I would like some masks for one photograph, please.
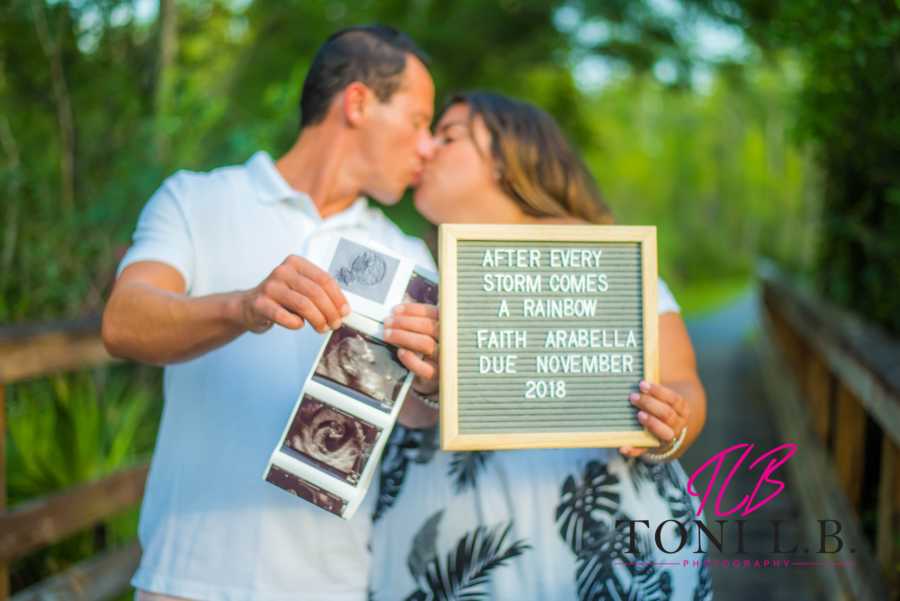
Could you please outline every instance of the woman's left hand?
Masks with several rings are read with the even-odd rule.
[[[631,393],[629,397],[632,404],[638,408],[638,419],[641,424],[662,443],[660,449],[668,448],[688,423],[690,415],[690,406],[680,394],[672,389],[659,384],[652,384],[642,380],[639,385],[641,392]],[[624,455],[630,457],[638,457],[650,449],[642,447],[620,447],[620,452]]]
[[[432,395],[439,387],[438,369],[439,314],[437,306],[417,303],[408,303],[396,306],[393,310],[392,315],[384,321],[384,341],[399,347],[398,358],[415,376],[413,387],[418,394]]]

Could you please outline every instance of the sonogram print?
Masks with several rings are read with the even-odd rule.
[[[349,267],[343,267],[338,270],[338,276],[341,282],[347,285],[358,283],[365,286],[374,286],[383,281],[386,271],[386,262],[382,257],[371,251],[364,251],[354,257]]]
[[[419,303],[433,305],[438,305],[438,285],[417,273],[413,273],[411,277],[403,298],[403,303]]]
[[[376,441],[380,428],[352,415],[307,395],[303,399],[289,429],[284,446],[300,454],[302,459],[306,460],[351,484],[357,484]]]
[[[272,465],[266,475],[266,481],[271,483],[294,495],[304,499],[327,511],[340,516],[343,512],[347,504],[345,500],[291,473]]]
[[[383,303],[387,296],[400,262],[394,257],[387,256],[346,239],[341,239],[338,244],[328,272],[335,278],[343,289],[378,303]]]
[[[396,401],[402,388],[404,380],[409,372],[398,360],[394,351],[385,344],[346,325],[333,332],[320,361],[315,370],[315,375],[348,388],[358,393],[362,400],[370,401],[374,400],[383,408],[390,409]]]

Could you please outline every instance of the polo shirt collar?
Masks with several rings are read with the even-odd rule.
[[[365,215],[368,204],[367,198],[361,196],[345,210],[323,221],[312,198],[307,194],[294,189],[287,183],[278,171],[273,160],[266,151],[258,151],[247,161],[246,166],[253,187],[259,201],[264,204],[271,204],[281,201],[285,201],[297,207],[314,220],[328,222],[335,220],[343,224],[352,224],[361,222]]]

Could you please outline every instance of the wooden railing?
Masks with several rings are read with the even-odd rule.
[[[105,365],[114,360],[106,353],[101,340],[99,316],[79,321],[0,328],[0,601],[8,599],[10,594],[8,564],[14,559],[60,541],[71,534],[91,528],[97,524],[136,505],[142,497],[148,466],[144,464],[109,475],[101,479],[7,509],[6,463],[5,440],[6,430],[5,389],[18,382],[58,373]],[[17,593],[12,601],[56,599],[102,600],[125,591],[139,560],[140,552],[137,542],[123,547],[107,551],[74,566],[62,573]]]
[[[798,452],[789,464],[810,534],[818,541],[819,519],[839,519],[844,548],[822,564],[831,599],[851,599],[855,601],[900,599],[900,343],[854,316],[827,303],[811,291],[795,283],[769,262],[760,265],[763,329],[761,348],[769,399],[783,439],[798,443]]]

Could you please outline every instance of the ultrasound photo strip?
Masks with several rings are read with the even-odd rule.
[[[380,458],[413,380],[413,375],[398,359],[395,348],[383,341],[383,321],[397,304],[412,302],[437,304],[438,276],[434,273],[377,245],[340,238],[334,244],[328,261],[328,270],[339,282],[353,310],[340,327],[326,337],[263,476],[266,481],[325,510],[347,519],[351,518],[361,503],[374,477]]]
[[[326,338],[277,446],[273,452],[264,475],[265,480],[330,512],[348,519],[355,513],[372,481],[380,457],[414,377],[396,358],[396,349],[383,342],[383,324],[354,313],[344,319],[344,325]]]

